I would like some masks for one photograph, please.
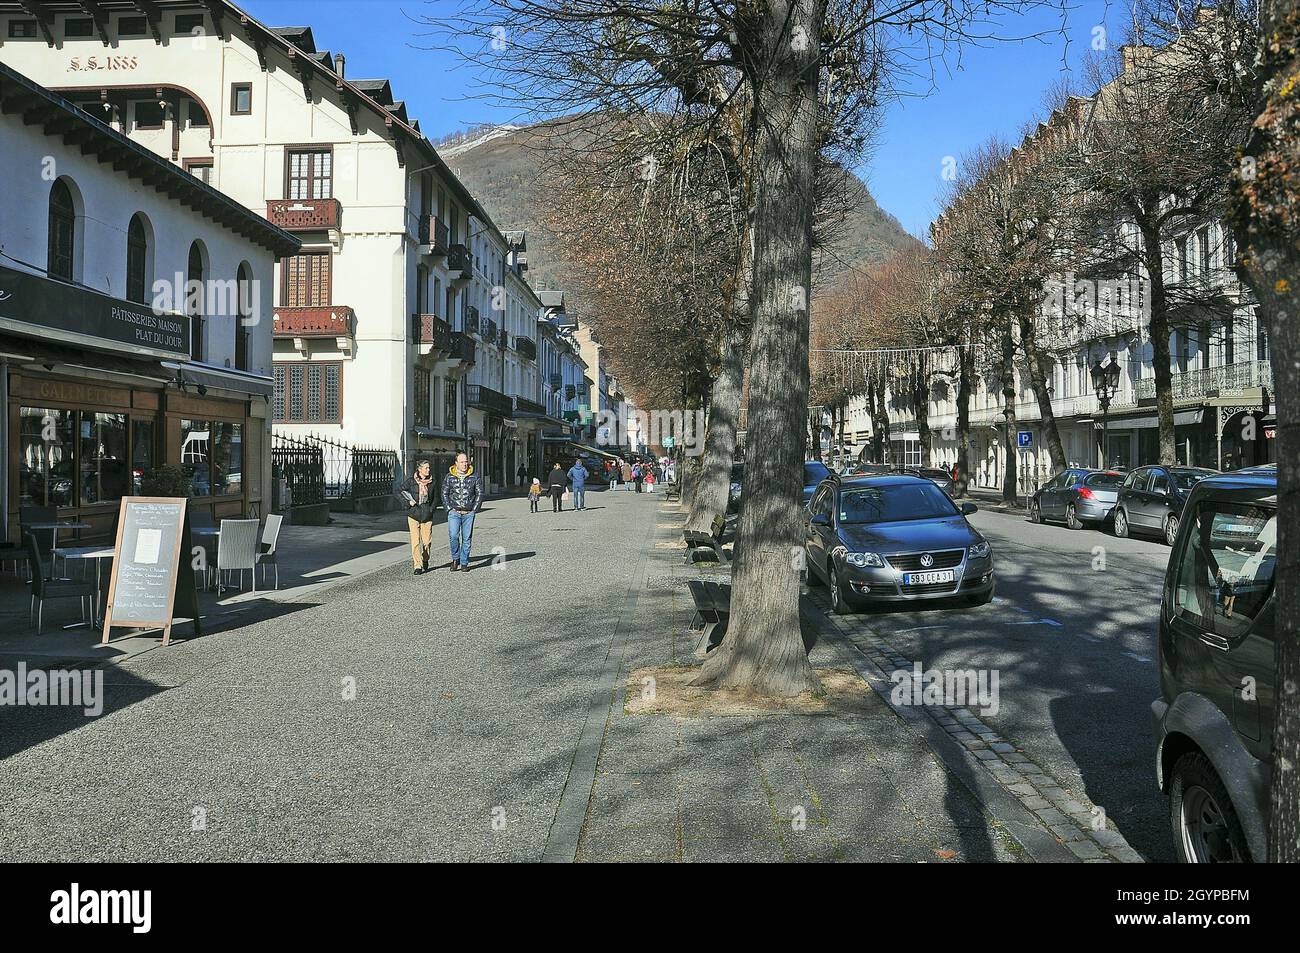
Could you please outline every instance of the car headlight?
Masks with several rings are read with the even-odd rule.
[[[878,554],[869,552],[859,553],[849,552],[845,554],[845,561],[850,565],[862,568],[883,568],[884,564],[882,559]]]
[[[973,545],[968,548],[968,557],[972,559],[979,559],[988,557],[991,553],[991,546],[986,540]]]

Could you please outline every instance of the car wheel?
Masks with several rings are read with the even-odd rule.
[[[1121,538],[1127,538],[1129,535],[1129,525],[1126,514],[1123,510],[1117,509],[1115,513],[1113,527],[1115,536]]]
[[[1197,751],[1181,756],[1174,766],[1170,783],[1170,809],[1176,855],[1179,861],[1186,863],[1239,863],[1252,861],[1241,825],[1226,789],[1208,759]]]
[[[854,611],[848,600],[833,564],[829,563],[827,567],[828,584],[830,589],[831,608],[836,615],[848,615]]]
[[[823,585],[823,581],[815,570],[813,562],[808,559],[808,553],[806,547],[804,550],[805,570],[805,574],[807,578],[807,583],[809,587],[819,587]]]
[[[1039,524],[1044,522],[1041,511],[1041,508],[1038,500],[1032,500],[1030,506],[1029,518],[1032,523]]]
[[[1067,505],[1065,516],[1066,525],[1069,529],[1078,530],[1083,528],[1083,523],[1078,518],[1074,502]]]
[[[1176,541],[1179,525],[1179,517],[1175,515],[1170,515],[1166,518],[1164,532],[1164,538],[1167,545],[1172,547]]]

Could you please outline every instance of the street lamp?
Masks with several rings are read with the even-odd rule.
[[[1101,467],[1106,469],[1106,454],[1108,450],[1108,412],[1111,401],[1119,389],[1120,369],[1113,356],[1104,368],[1099,358],[1089,372],[1103,418],[1103,434],[1101,456]]]

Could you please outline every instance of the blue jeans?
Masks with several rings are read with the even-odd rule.
[[[468,565],[470,554],[474,512],[463,514],[453,509],[448,511],[448,522],[451,559],[452,564],[458,562],[463,566]]]
[[[574,509],[580,509],[585,507],[585,485],[574,485],[573,490]]]

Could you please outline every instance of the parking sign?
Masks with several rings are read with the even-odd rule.
[[[1030,431],[1022,431],[1017,432],[1017,441],[1018,449],[1027,450],[1033,448],[1033,433]]]

